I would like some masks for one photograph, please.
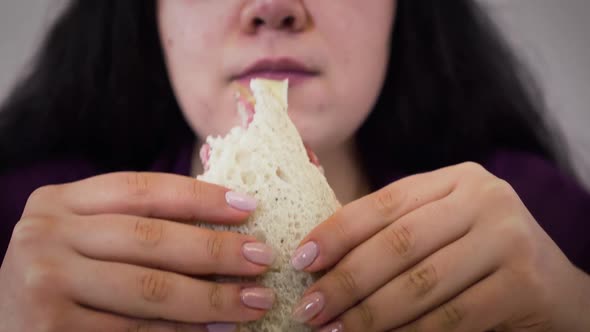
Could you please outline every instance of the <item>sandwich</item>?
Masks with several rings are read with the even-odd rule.
[[[239,226],[217,225],[206,226],[213,229],[251,234],[274,249],[278,256],[270,271],[255,281],[276,291],[277,302],[262,320],[243,325],[239,331],[264,332],[289,331],[310,331],[312,330],[291,320],[292,308],[302,294],[316,279],[313,275],[293,268],[290,263],[291,255],[305,235],[335,212],[340,206],[322,171],[316,156],[304,144],[287,111],[288,81],[274,81],[254,78],[250,83],[251,92],[243,88],[238,97],[238,111],[241,115],[242,125],[232,128],[226,136],[208,137],[200,152],[205,171],[197,179],[224,186],[232,190],[251,195],[258,200],[258,206],[245,224]]]

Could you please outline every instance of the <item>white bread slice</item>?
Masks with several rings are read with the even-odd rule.
[[[207,137],[210,148],[207,170],[198,179],[228,187],[233,190],[251,195],[258,200],[258,207],[244,226],[208,226],[214,229],[234,231],[253,235],[275,249],[277,256],[273,269],[257,281],[277,291],[277,303],[264,319],[241,327],[240,331],[263,332],[294,331],[312,331],[306,327],[291,320],[292,309],[305,289],[315,280],[310,274],[294,270],[290,264],[290,257],[300,240],[315,226],[333,214],[340,205],[322,172],[310,160],[299,133],[287,114],[287,102],[288,82],[253,79],[250,85],[255,101],[255,114],[247,129],[243,127],[235,127],[224,137]]]

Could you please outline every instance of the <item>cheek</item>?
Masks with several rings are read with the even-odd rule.
[[[181,47],[188,52],[202,51],[202,47],[214,43],[222,32],[221,26],[223,9],[210,2],[206,2],[190,0],[159,0],[157,10],[158,18],[158,23],[161,35],[171,38],[176,41],[175,44]]]
[[[329,50],[331,59],[329,68],[330,82],[330,88],[334,94],[332,120],[340,125],[333,129],[335,135],[350,136],[359,128],[374,107],[382,87],[387,70],[390,48],[390,39],[394,16],[394,2],[388,1],[388,6],[377,6],[381,1],[374,1],[363,8],[361,3],[341,0],[347,2],[347,6],[334,16],[324,17],[327,23],[323,30],[325,39]]]
[[[169,71],[178,75],[189,75],[207,68],[215,63],[210,61],[216,58],[216,52],[221,49],[219,42],[222,30],[212,24],[212,19],[202,15],[197,15],[196,13],[184,11],[180,6],[171,6],[170,10],[163,9],[159,16],[160,36],[163,43]]]
[[[223,26],[223,21],[217,19],[226,10],[215,1],[207,2],[171,0],[160,0],[158,14],[158,21],[169,77],[178,102],[186,119],[194,130],[199,136],[203,136],[224,131],[233,116],[232,112],[219,111],[227,108],[223,92],[220,88],[222,82],[219,73],[220,72],[223,47],[222,43],[225,30]]]

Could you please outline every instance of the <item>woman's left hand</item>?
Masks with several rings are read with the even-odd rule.
[[[294,310],[294,318],[324,331],[470,331],[590,331],[590,278],[572,264],[533,218],[510,185],[494,176],[477,164],[466,163],[436,171],[405,178],[347,205],[310,233],[302,242],[293,259],[294,266],[309,272],[327,270],[326,274],[306,291],[300,303]]]

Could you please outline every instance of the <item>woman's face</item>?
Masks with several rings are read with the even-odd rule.
[[[201,139],[212,134],[223,134],[240,122],[235,105],[235,82],[247,83],[253,76],[289,80],[289,112],[305,142],[318,151],[328,150],[348,140],[360,126],[373,107],[382,86],[389,56],[389,44],[396,2],[391,0],[158,0],[158,23],[169,74],[177,99],[186,118]]]

